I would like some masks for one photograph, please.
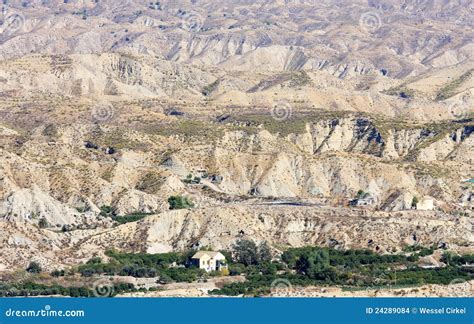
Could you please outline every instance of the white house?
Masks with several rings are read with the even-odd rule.
[[[208,272],[215,271],[219,271],[223,269],[227,268],[226,258],[223,254],[219,252],[209,251],[199,251],[191,257],[192,264]]]

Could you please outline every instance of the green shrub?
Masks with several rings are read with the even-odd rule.
[[[172,196],[168,198],[168,202],[170,206],[169,208],[170,210],[183,209],[193,208],[194,206],[193,202],[189,199],[187,197],[179,196]]]
[[[253,241],[249,240],[240,239],[234,244],[233,248],[236,262],[244,264],[245,266],[254,265],[258,263],[258,250],[256,245]]]
[[[41,273],[42,271],[42,267],[38,264],[40,263],[35,262],[31,262],[27,268],[26,271],[30,273]]]
[[[106,217],[112,217],[116,216],[116,208],[109,206],[103,205],[105,206],[101,206],[100,211],[100,215]]]
[[[49,223],[47,222],[46,217],[45,219],[44,217],[40,219],[38,223],[39,228],[43,229],[49,227]]]
[[[411,205],[412,208],[416,208],[418,203],[419,203],[419,200],[415,195],[412,200]]]
[[[64,277],[65,275],[65,270],[55,270],[51,272],[51,276],[56,277]]]

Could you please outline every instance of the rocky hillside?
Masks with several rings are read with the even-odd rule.
[[[473,9],[471,1],[389,1],[166,1],[154,2],[133,0],[53,1],[3,1],[0,22],[0,233],[0,271],[36,259],[46,267],[78,263],[111,247],[132,251],[162,252],[199,246],[228,247],[240,237],[269,241],[274,249],[311,244],[344,248],[369,248],[379,252],[400,251],[405,245],[438,244],[456,251],[472,250],[474,90]],[[169,197],[184,197],[192,203],[183,210],[170,210]]]
[[[463,182],[472,172],[472,123],[406,124],[349,114],[339,116],[303,115],[279,122],[268,115],[240,114],[221,121],[195,121],[180,117],[161,116],[167,123],[128,128],[114,125],[46,125],[29,130],[2,127],[0,207],[6,242],[3,253],[17,253],[17,247],[23,246],[25,257],[44,247],[32,235],[53,237],[44,243],[70,246],[71,251],[82,251],[73,258],[83,258],[94,251],[111,245],[129,250],[160,251],[189,248],[195,245],[225,247],[242,235],[270,241],[276,245],[335,244],[344,247],[365,247],[370,239],[374,249],[399,249],[406,244],[414,244],[413,232],[426,244],[443,242],[458,248],[466,248],[473,239],[469,234],[470,219],[463,216],[472,204],[472,187]],[[119,217],[139,212],[156,214],[142,222],[116,226],[111,218],[98,214],[106,206],[114,206]],[[174,195],[186,196],[195,204],[191,211],[168,212],[167,198]],[[426,212],[416,211],[396,213],[412,209],[414,197],[433,200],[436,211]],[[374,202],[368,207],[347,207],[361,190],[370,194]],[[60,262],[64,256],[60,253],[47,262]]]

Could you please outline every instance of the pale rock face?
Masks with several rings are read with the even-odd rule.
[[[170,170],[179,177],[184,179],[189,174],[189,170],[188,169],[182,161],[176,155],[172,155],[166,159],[163,164],[165,168]]]
[[[305,129],[306,127],[306,131],[302,134],[298,134],[296,135],[292,134],[288,136],[288,140],[291,142],[295,143],[296,146],[302,151],[306,153],[313,154],[314,150],[314,147],[313,138],[311,134],[311,129],[310,124],[306,124]]]
[[[392,131],[390,131],[390,133],[387,139],[386,140],[386,145],[383,154],[384,159],[389,160],[391,160],[398,159],[400,156],[395,147],[395,142],[394,140]]]
[[[9,136],[18,135],[18,131],[17,133],[15,130],[5,127],[1,125],[0,126],[0,135],[3,136]]]
[[[281,153],[267,172],[261,179],[256,186],[257,192],[264,196],[285,197],[295,197],[299,195],[299,188],[298,183],[301,177],[301,175],[297,173],[302,171],[302,158],[300,157],[289,158],[285,155]]]
[[[81,245],[83,250],[92,245],[123,246],[131,236],[142,235],[139,248],[151,252],[165,252],[188,247],[193,244],[201,246],[211,246],[215,249],[223,249],[231,247],[239,235],[257,240],[266,240],[271,244],[280,244],[294,246],[301,246],[309,244],[317,244],[326,245],[330,242],[344,248],[354,247],[365,248],[370,239],[383,251],[395,249],[401,250],[403,245],[414,240],[415,233],[417,242],[426,245],[441,241],[446,242],[453,246],[465,243],[473,238],[470,228],[470,220],[464,218],[457,220],[453,217],[439,212],[419,211],[406,211],[394,216],[387,213],[373,212],[369,218],[360,219],[364,211],[359,211],[357,216],[341,209],[334,209],[307,207],[279,207],[249,206],[241,205],[222,208],[213,208],[190,211],[186,210],[172,211],[147,218],[143,222],[123,225],[106,234],[97,236]]]
[[[395,211],[408,210],[412,208],[412,199],[417,195],[411,192],[403,192],[405,193],[400,193],[397,195],[395,195],[393,201],[387,202],[389,203],[385,206],[384,210],[389,211]]]
[[[433,210],[435,207],[435,202],[433,198],[431,197],[423,197],[417,205],[417,210]]]
[[[162,199],[153,195],[150,195],[137,190],[128,190],[123,194],[114,203],[117,209],[117,211],[120,215],[124,215],[132,213],[135,211],[142,211],[147,213],[154,212],[158,210],[162,210],[165,206],[165,204]]]
[[[74,223],[78,221],[79,213],[70,207],[54,199],[34,185],[32,189],[23,189],[14,193],[2,202],[3,217],[13,221],[37,221],[37,219],[45,217],[49,224],[57,224],[61,225]]]
[[[456,142],[451,139],[449,135],[446,135],[443,139],[432,144],[426,148],[421,150],[418,157],[418,160],[427,162],[428,161],[433,161],[441,159],[449,155],[449,153],[453,151],[457,144]]]

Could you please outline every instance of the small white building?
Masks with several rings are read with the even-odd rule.
[[[425,196],[417,203],[416,208],[418,210],[434,210],[434,199],[431,197]]]
[[[215,271],[219,271],[227,268],[226,258],[223,254],[219,252],[209,251],[199,251],[191,257],[192,264],[208,272]]]

